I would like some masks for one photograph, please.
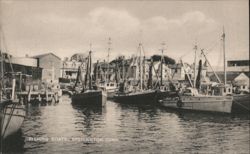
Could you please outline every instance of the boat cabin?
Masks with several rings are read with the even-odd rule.
[[[223,96],[232,95],[233,91],[232,85],[226,84],[228,85],[219,84],[213,87],[212,88],[212,95],[213,95]]]
[[[183,92],[183,95],[188,96],[198,96],[199,94],[197,89],[195,88],[194,88],[188,87],[190,88],[186,88]]]

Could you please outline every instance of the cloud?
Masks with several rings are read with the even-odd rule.
[[[167,45],[169,49],[178,51],[180,53],[172,52],[172,56],[181,55],[189,47],[194,43],[193,41],[197,35],[207,35],[217,27],[216,21],[208,17],[203,13],[199,11],[186,12],[175,18],[167,18],[164,16],[159,15],[143,19],[138,17],[124,9],[117,9],[105,7],[99,7],[82,14],[79,9],[76,16],[70,14],[70,12],[62,14],[55,11],[29,13],[20,15],[21,18],[16,18],[10,17],[6,26],[11,37],[20,44],[15,46],[23,49],[21,50],[45,51],[43,52],[52,51],[63,57],[68,56],[75,52],[83,52],[89,50],[89,43],[92,43],[94,49],[99,54],[96,54],[99,59],[106,55],[104,51],[107,49],[107,41],[108,37],[111,37],[113,41],[113,49],[112,56],[114,57],[119,54],[123,54],[130,55],[135,53],[139,41],[144,42],[146,53],[149,55],[160,52],[158,50],[162,41],[166,41]],[[21,31],[15,27],[17,22],[19,23]],[[143,34],[139,34],[141,30]]]
[[[194,33],[205,33],[215,29],[217,25],[216,21],[211,18],[205,16],[205,14],[199,11],[193,11],[191,12],[187,12],[182,15],[182,16],[175,18],[168,19],[162,16],[153,17],[148,19],[144,22],[145,27],[147,27],[147,30],[164,30],[165,32],[174,30],[176,32],[184,30],[185,31],[190,31]]]
[[[118,10],[101,7],[102,8],[97,8],[90,12],[89,13],[86,22],[91,23],[93,27],[94,26],[101,28],[106,31],[114,31],[114,33],[125,34],[129,33],[135,30],[136,30],[140,23],[139,19],[138,19],[127,12],[128,11],[122,10]]]

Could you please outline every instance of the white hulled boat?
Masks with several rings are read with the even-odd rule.
[[[12,72],[12,75],[14,71],[13,71],[9,56],[7,53],[3,53],[3,50],[2,41],[0,43],[0,58],[1,66],[0,71],[1,69],[0,76],[0,134],[1,132],[0,137],[1,142],[11,135],[18,131],[20,129],[25,117],[26,113],[25,106],[19,101],[21,100],[16,99],[16,94],[15,92],[17,88],[16,87],[16,82],[15,75],[7,76],[6,75],[8,71]],[[11,66],[11,70],[7,70],[5,69],[6,63],[7,61]],[[3,34],[0,26],[0,34],[2,34]],[[10,84],[6,85],[7,79]],[[1,36],[0,40],[2,40],[2,35]]]
[[[199,68],[197,78],[197,82],[193,87],[193,85],[189,77],[188,75],[188,77],[191,87],[185,89],[185,91],[178,97],[165,98],[165,99],[159,101],[163,106],[173,108],[191,110],[201,111],[218,112],[227,113],[231,113],[232,109],[232,105],[233,101],[232,92],[231,86],[227,86],[225,81],[225,83],[224,84],[220,84],[216,87],[217,94],[214,94],[214,90],[211,95],[206,94],[202,94],[197,91],[199,91],[200,83],[200,77],[202,64],[200,59],[199,66]],[[202,52],[201,52],[204,56],[211,68],[211,66],[204,53],[202,49]],[[224,35],[224,31],[222,37],[223,42],[224,44],[225,33]],[[216,76],[220,83],[220,80],[217,75]],[[185,65],[182,62],[183,66]]]

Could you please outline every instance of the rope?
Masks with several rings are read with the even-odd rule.
[[[239,103],[235,101],[233,101],[244,108],[249,111],[249,108],[246,106]]]
[[[11,113],[9,116],[7,123],[4,130],[3,135],[4,136],[7,129],[9,125],[11,119],[13,115],[14,109],[16,106],[16,104],[12,104]],[[6,108],[6,110],[7,110],[7,109]]]

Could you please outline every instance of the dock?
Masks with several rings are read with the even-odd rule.
[[[62,90],[59,88],[38,88],[38,86],[36,85],[29,85],[31,86],[26,86],[26,87],[25,91],[22,91],[16,92],[17,96],[20,100],[21,101],[25,104],[35,102],[42,103],[53,102],[58,103],[59,101],[59,99],[62,94]]]

